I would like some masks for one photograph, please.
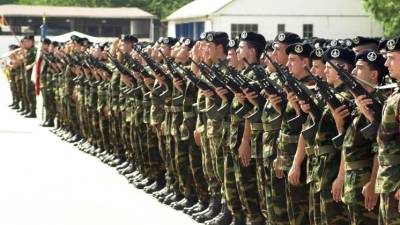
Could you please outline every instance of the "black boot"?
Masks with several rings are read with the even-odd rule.
[[[221,197],[215,197],[214,195],[214,201],[210,202],[210,204],[208,208],[209,210],[205,213],[195,217],[195,220],[200,223],[210,220],[217,216],[221,210]]]
[[[181,201],[170,204],[172,205],[170,206],[176,210],[182,210],[186,207],[190,207],[194,205],[196,203],[195,199],[193,199],[183,198]]]
[[[209,204],[209,203],[204,201],[200,201],[192,207],[186,209],[186,213],[184,208],[184,213],[189,214],[187,215],[192,215],[196,213],[201,212],[207,209]]]
[[[37,117],[35,112],[32,111],[32,112],[27,113],[25,116],[25,118],[36,118]]]
[[[234,215],[232,219],[232,223],[231,221],[230,225],[246,225],[246,217],[243,215]]]
[[[158,191],[165,187],[165,179],[161,178],[157,180],[154,183],[149,186],[145,187],[144,190],[145,192],[150,194],[151,193],[156,192],[154,191]]]
[[[222,208],[220,213],[214,218],[211,220],[205,222],[205,225],[229,225],[232,221],[232,215],[230,211],[228,209],[226,203],[224,203],[223,205],[222,203]]]

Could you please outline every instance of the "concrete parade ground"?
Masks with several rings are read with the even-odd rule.
[[[38,119],[27,119],[8,107],[11,101],[9,88],[3,74],[0,74],[0,154],[0,225],[114,225],[164,225],[168,224],[181,225],[197,224],[188,216],[160,203],[156,199],[142,191],[137,189],[115,170],[92,156],[80,151],[72,144],[62,141],[47,128],[39,126],[41,118],[41,109],[38,107]],[[39,99],[38,106],[42,104]]]

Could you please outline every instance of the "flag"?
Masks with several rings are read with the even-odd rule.
[[[45,13],[42,18],[42,25],[40,26],[41,32],[41,36],[39,45],[36,57],[36,62],[34,67],[32,71],[32,73],[35,73],[35,76],[32,74],[32,78],[35,77],[34,84],[35,82],[35,92],[37,96],[39,95],[40,91],[40,75],[42,68],[43,64],[43,60],[41,52],[41,45],[42,41],[46,38],[48,29],[46,23],[46,18]]]

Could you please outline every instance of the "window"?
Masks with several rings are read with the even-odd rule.
[[[204,33],[204,22],[196,22],[194,23],[188,23],[176,24],[175,27],[176,33],[176,37],[188,37],[196,39],[199,38],[200,35],[203,31]]]
[[[313,24],[303,24],[303,38],[309,38],[313,37]]]
[[[244,31],[251,32],[258,32],[258,24],[231,24],[231,38],[233,39],[238,36]]]
[[[277,32],[278,34],[284,32],[285,32],[285,24],[278,24],[277,27]]]

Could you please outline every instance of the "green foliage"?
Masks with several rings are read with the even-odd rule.
[[[378,21],[382,22],[384,29],[384,33],[386,37],[391,37],[400,35],[400,0],[363,0],[365,9],[372,14],[373,17]]]
[[[15,4],[38,5],[42,5],[65,6],[73,6],[96,7],[137,7],[156,15],[160,18],[163,19],[179,8],[193,0],[84,0],[86,1],[78,0],[0,0],[0,4]]]

